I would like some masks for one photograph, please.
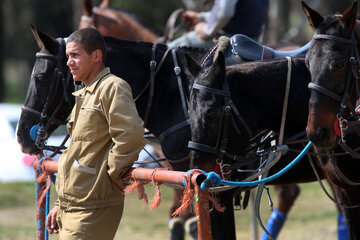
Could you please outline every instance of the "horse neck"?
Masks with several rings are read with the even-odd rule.
[[[107,8],[106,9],[96,8],[93,12],[94,26],[105,36],[110,36],[122,39],[135,41],[139,41],[150,42],[154,43],[159,37],[151,28],[146,26],[136,19],[129,14],[122,11],[117,11],[113,9]]]
[[[286,81],[287,81],[287,60],[272,61],[259,63],[252,63],[249,70],[240,71],[238,75],[229,82],[230,88],[236,97],[233,99],[244,118],[247,118],[248,123],[254,132],[264,129],[279,131],[280,127],[283,110]],[[285,124],[285,131],[289,134],[295,134],[305,129],[308,110],[309,91],[306,86],[310,81],[310,76],[305,65],[304,60],[294,60],[292,66],[292,73],[290,89],[288,101],[287,113],[287,124]],[[244,70],[249,66],[243,66]]]
[[[174,72],[174,63],[170,51],[161,66],[160,61],[166,52],[166,48],[160,45],[156,51],[156,58],[157,66],[161,68],[154,78],[154,91],[149,118],[146,127],[155,134],[160,134],[168,127],[184,119],[180,95],[176,76]],[[115,43],[109,44],[107,64],[111,69],[112,73],[122,78],[129,83],[132,89],[134,98],[138,97],[150,80],[150,72],[149,67],[152,56],[152,45],[148,43],[141,43],[115,40]],[[143,119],[149,102],[149,89],[147,89],[136,102],[137,110]],[[189,80],[186,74],[182,74],[182,81],[184,89],[188,90]],[[184,69],[181,57],[177,58],[180,68]]]

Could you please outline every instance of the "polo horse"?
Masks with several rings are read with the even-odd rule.
[[[303,2],[303,8],[309,22],[314,31],[312,44],[306,56],[306,63],[311,75],[311,81],[308,86],[312,93],[309,102],[309,112],[307,122],[307,134],[309,138],[316,146],[317,151],[326,155],[326,159],[320,158],[323,168],[327,170],[327,175],[335,190],[335,197],[344,213],[350,239],[360,239],[360,231],[358,227],[360,223],[360,178],[357,171],[360,166],[359,159],[360,155],[356,151],[360,143],[358,132],[358,115],[356,105],[360,95],[359,86],[359,72],[360,26],[357,17],[358,4],[356,0],[351,6],[341,14],[332,14],[324,17],[314,9],[312,9]],[[338,156],[338,152],[346,155]]]

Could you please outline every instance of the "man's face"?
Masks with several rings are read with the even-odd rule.
[[[74,80],[77,81],[81,81],[86,85],[93,79],[88,79],[91,74],[94,68],[94,64],[92,56],[92,54],[89,55],[85,50],[80,43],[76,42],[71,42],[66,44],[66,56],[68,57],[67,66],[69,67]]]

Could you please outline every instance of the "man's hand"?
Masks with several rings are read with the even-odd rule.
[[[202,39],[202,40],[206,40],[210,38],[211,37],[205,34],[205,29],[207,25],[206,23],[202,22],[198,23],[195,27],[195,31],[198,37]]]
[[[185,25],[189,27],[193,27],[200,22],[201,14],[197,12],[191,11],[188,10],[183,13],[182,12],[181,18]]]
[[[59,209],[59,206],[54,206],[52,210],[49,213],[46,220],[46,227],[49,233],[52,234],[54,233],[57,234],[59,233],[59,229],[56,220],[56,216]]]

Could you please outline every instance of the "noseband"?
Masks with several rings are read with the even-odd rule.
[[[223,84],[223,90],[216,89],[208,87],[195,83],[194,82],[193,89],[197,89],[203,91],[216,95],[220,95],[224,97],[225,101],[221,115],[218,130],[218,134],[217,141],[215,146],[211,146],[197,142],[189,141],[188,146],[191,149],[208,153],[218,155],[221,162],[224,157],[236,160],[238,156],[227,153],[226,150],[228,142],[227,136],[228,132],[229,120],[231,119],[236,132],[240,135],[241,133],[237,126],[232,113],[234,113],[237,118],[242,124],[246,131],[249,136],[249,140],[253,136],[252,132],[249,126],[239,112],[231,99],[231,94],[229,90],[228,83],[226,77]]]
[[[34,141],[38,149],[49,149],[50,146],[45,146],[45,142],[47,139],[46,133],[50,126],[51,125],[61,125],[66,124],[66,121],[58,119],[55,117],[60,109],[61,104],[58,105],[55,110],[50,116],[49,112],[49,108],[51,104],[55,99],[56,94],[59,90],[61,84],[63,88],[63,93],[61,98],[60,103],[64,101],[68,103],[71,107],[70,98],[67,89],[71,81],[71,75],[69,71],[63,67],[63,62],[65,58],[65,40],[59,37],[57,40],[59,44],[58,55],[54,55],[50,53],[42,52],[35,53],[37,58],[45,58],[52,59],[56,61],[56,66],[54,70],[53,78],[50,84],[46,101],[41,112],[33,108],[25,105],[21,107],[22,111],[27,112],[37,117],[40,117],[40,121],[39,124],[34,126],[31,131],[31,136]],[[68,73],[65,79],[64,73]],[[49,150],[53,150],[52,146]],[[34,136],[36,133],[36,137]]]

